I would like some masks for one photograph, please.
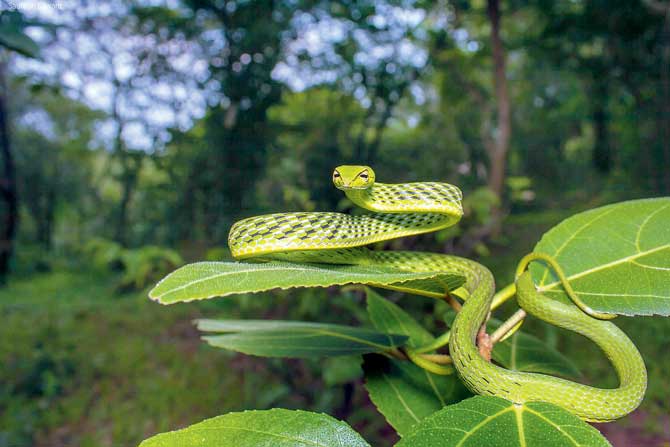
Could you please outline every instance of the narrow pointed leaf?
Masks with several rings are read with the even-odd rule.
[[[271,446],[276,447],[369,447],[369,444],[348,425],[327,415],[308,412],[282,409],[274,409],[263,411],[248,411],[228,414],[212,418],[180,430],[159,434],[148,439],[141,443],[139,447],[222,447],[226,446],[245,447]]]
[[[395,446],[400,447],[449,447],[453,446],[472,447],[486,446],[507,447],[567,447],[582,446],[599,447],[610,446],[609,442],[593,427],[561,407],[547,403],[535,402],[517,405],[503,399],[487,396],[477,396],[445,408],[424,420]]]
[[[535,248],[534,252],[552,255],[561,266],[575,291],[583,301],[595,311],[628,315],[670,315],[670,197],[623,202],[580,213],[562,222],[545,234]],[[534,280],[540,291],[552,298],[568,300],[553,271],[539,262],[534,262],[530,268]]]
[[[150,298],[164,304],[169,304],[235,294],[261,292],[273,289],[285,289],[299,287],[324,287],[349,284],[363,284],[404,290],[430,296],[439,296],[449,290],[459,287],[464,281],[463,277],[452,273],[436,272],[409,272],[369,266],[312,264],[282,262],[260,263],[224,262],[202,262],[184,266],[167,276],[149,292]]]
[[[241,320],[198,320],[198,328],[202,331],[227,333],[223,335],[215,335],[202,337],[211,345],[251,355],[270,357],[288,357],[299,358],[348,355],[387,351],[401,345],[407,340],[407,336],[382,333],[360,328],[338,325],[289,321]]]

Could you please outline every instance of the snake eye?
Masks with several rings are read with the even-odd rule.
[[[359,177],[366,181],[368,180],[369,176],[367,172],[363,172],[365,173],[360,174]]]
[[[340,173],[337,171],[335,171],[333,175],[333,179],[334,178],[336,179],[341,177]]]

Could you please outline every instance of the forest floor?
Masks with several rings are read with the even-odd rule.
[[[256,359],[212,349],[201,342],[190,320],[206,315],[237,317],[239,301],[232,299],[161,307],[147,299],[147,291],[120,294],[116,289],[117,275],[84,271],[56,271],[14,279],[0,293],[0,447],[34,445],[38,447],[81,446],[134,446],[151,434],[184,426],[206,418],[232,411],[277,406],[327,412],[345,417],[376,446],[381,439],[390,440],[389,428],[369,421],[376,418],[359,381],[356,386],[354,402],[366,407],[362,410],[341,414],[340,388],[324,391],[326,380],[319,375],[319,362]],[[668,409],[670,358],[666,353],[670,342],[670,318],[621,318],[616,321],[637,344],[646,360],[649,373],[649,390],[641,408],[629,417],[615,423],[597,425],[615,446],[670,446],[670,420]],[[579,365],[587,381],[604,386],[616,386],[616,378],[607,361],[595,346],[572,334],[547,332],[545,336],[554,336],[558,347]],[[483,260],[500,278],[511,279],[515,261],[532,247],[535,239],[525,231],[513,231],[528,226],[528,220],[511,219],[507,238],[500,247],[492,247],[491,255]],[[534,228],[538,235],[561,218],[558,214],[546,214]],[[544,327],[530,322],[528,328],[545,331]],[[307,386],[310,392],[295,391],[295,386]]]

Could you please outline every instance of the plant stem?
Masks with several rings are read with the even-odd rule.
[[[436,363],[426,359],[420,356],[410,349],[406,349],[405,352],[411,361],[421,368],[438,375],[449,375],[453,373],[454,369],[451,365],[445,366]]]
[[[520,326],[527,314],[523,309],[519,309],[509,318],[491,335],[490,340],[491,344],[494,345],[498,342],[503,340],[514,333]]]
[[[403,353],[403,351],[397,348],[393,348],[391,349],[385,352],[385,353],[394,358],[401,360],[408,360],[408,356]]]
[[[447,331],[429,344],[421,347],[415,350],[416,354],[421,354],[433,351],[445,346],[449,343],[450,335],[450,331]]]
[[[445,300],[456,312],[460,311],[462,307],[461,303],[457,301],[451,293],[447,292],[445,295]]]
[[[420,357],[427,360],[437,364],[445,365],[453,363],[453,362],[452,358],[448,355],[440,354],[419,354]]]

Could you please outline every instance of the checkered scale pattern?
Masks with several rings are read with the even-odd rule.
[[[349,254],[344,249],[358,247],[380,241],[438,230],[451,225],[460,219],[462,213],[461,202],[462,195],[459,189],[451,185],[440,183],[412,183],[395,185],[376,184],[366,190],[351,190],[346,192],[353,202],[367,209],[380,212],[356,216],[339,213],[325,212],[310,212],[283,213],[257,216],[239,221],[231,229],[229,236],[229,247],[233,256],[238,259],[263,256],[277,259],[285,257],[282,253],[301,251],[331,250],[327,255],[317,255],[319,262],[342,263],[361,263],[365,252],[360,250]],[[294,253],[292,259],[297,260]]]
[[[376,183],[373,187],[366,190],[355,190],[347,191],[347,196],[358,205],[374,211],[389,212],[430,212],[462,214],[462,192],[458,187],[446,183],[430,182],[419,182],[415,183],[393,184],[384,184]]]
[[[473,261],[443,254],[368,250],[364,245],[379,241],[441,229],[455,223],[462,215],[460,189],[441,183],[416,183],[387,185],[377,183],[365,190],[347,190],[346,194],[355,204],[374,212],[363,216],[353,216],[337,213],[284,213],[254,217],[237,222],[230,231],[229,246],[235,258],[267,258],[330,263],[373,264],[405,270],[424,271],[447,271],[462,274],[465,278],[464,288],[469,292],[469,296],[451,328],[450,355],[461,379],[474,393],[501,397],[518,404],[536,401],[550,402],[564,407],[585,420],[603,422],[618,418],[636,409],[644,395],[647,381],[644,363],[634,344],[611,322],[595,320],[578,309],[542,296],[536,290],[529,273],[524,273],[517,283],[518,302],[527,312],[551,324],[579,333],[596,342],[611,360],[621,381],[617,389],[600,389],[541,374],[507,370],[481,358],[475,339],[490,310],[495,288],[493,277],[485,267]]]

